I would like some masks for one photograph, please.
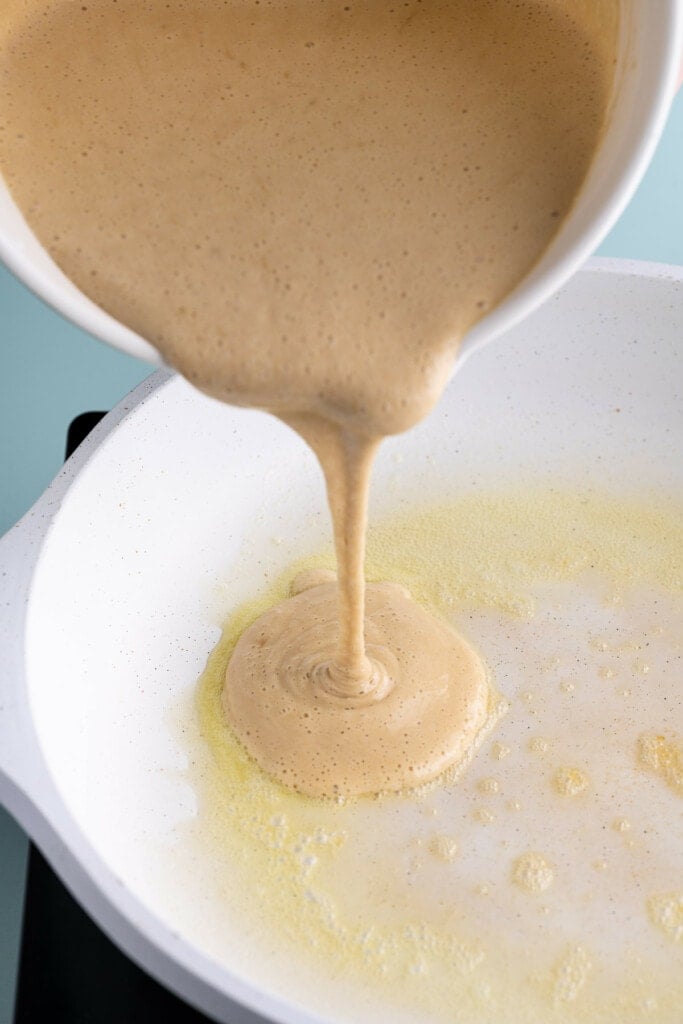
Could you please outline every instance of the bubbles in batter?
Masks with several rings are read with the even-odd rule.
[[[535,852],[529,852],[519,857],[513,865],[512,880],[520,888],[528,892],[535,893],[542,892],[550,888],[554,880],[554,867],[542,854]]]
[[[574,797],[579,795],[587,789],[589,785],[589,779],[585,772],[578,768],[572,767],[561,767],[556,772],[553,780],[555,788],[560,795]]]
[[[673,791],[683,796],[683,743],[675,736],[660,734],[647,734],[640,735],[638,742],[638,759],[640,764],[660,776]]]
[[[457,857],[459,850],[457,840],[451,836],[441,834],[433,836],[428,845],[429,852],[442,861],[449,863],[453,862]]]
[[[666,936],[675,942],[683,942],[683,893],[670,893],[652,897],[648,902],[648,909],[652,922],[663,931]]]
[[[593,968],[592,962],[585,948],[579,944],[567,950],[556,966],[553,990],[553,1000],[556,1006],[575,1002],[586,983]]]

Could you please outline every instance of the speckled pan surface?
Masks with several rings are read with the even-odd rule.
[[[211,942],[203,943],[195,909],[184,904],[196,890],[201,863],[170,886],[159,859],[197,807],[185,770],[192,755],[172,724],[176,708],[191,692],[227,615],[297,557],[328,544],[328,523],[318,468],[297,437],[265,414],[222,407],[196,394],[182,380],[161,371],[110,414],[24,520],[0,542],[0,797],[42,847],[82,903],[125,950],[169,986],[221,1022],[266,1019],[287,1022],[380,1019],[378,1006],[351,1007],[333,977],[321,979],[320,993],[302,1002],[305,985],[243,920],[225,920],[220,958]],[[534,478],[598,487],[614,494],[654,491],[682,498],[683,271],[673,268],[595,260],[527,322],[465,362],[433,415],[414,432],[386,442],[373,484],[372,518],[457,489],[464,494]]]

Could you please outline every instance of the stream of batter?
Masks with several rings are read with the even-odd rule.
[[[612,92],[618,27],[618,0],[399,0],[85,0],[5,0],[0,19],[0,167],[21,209],[58,266],[94,301],[154,344],[190,382],[220,400],[269,410],[300,433],[316,454],[325,476],[334,529],[339,579],[297,580],[293,595],[260,618],[240,639],[227,671],[223,700],[226,715],[251,755],[282,782],[307,793],[324,796],[394,790],[429,780],[465,755],[486,721],[491,699],[485,666],[465,640],[391,583],[364,587],[363,571],[367,496],[372,459],[383,436],[411,428],[431,410],[450,376],[463,334],[521,281],[551,243],[581,188],[602,133]]]

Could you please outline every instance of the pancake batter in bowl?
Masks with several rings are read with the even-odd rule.
[[[451,373],[463,333],[515,287],[540,258],[571,208],[599,143],[611,95],[618,24],[618,0],[480,0],[349,1],[90,0],[86,5],[56,0],[8,0],[0,19],[0,167],[21,209],[54,259],[87,295],[150,341],[195,385],[221,400],[268,409],[298,431],[316,452],[325,474],[334,527],[339,583],[337,607],[327,586],[310,588],[245,636],[228,673],[224,702],[233,726],[256,760],[302,791],[331,794],[403,787],[411,775],[425,782],[471,749],[491,707],[485,670],[466,643],[395,588],[382,590],[385,624],[366,650],[365,633],[375,630],[372,607],[366,619],[363,567],[367,490],[372,459],[381,437],[410,428],[430,411]],[[301,673],[292,685],[289,665],[279,668],[274,684],[278,710],[300,737],[323,712],[338,737],[336,764],[293,764],[291,733],[274,729],[258,691],[283,614]],[[403,627],[422,636],[419,661],[409,671],[396,650],[382,651]],[[373,725],[362,750],[367,769],[357,774],[357,722],[370,718]],[[314,617],[321,632],[302,628]]]

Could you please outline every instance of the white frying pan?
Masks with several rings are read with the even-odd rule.
[[[179,702],[187,701],[227,614],[297,556],[328,544],[328,524],[318,467],[295,436],[266,414],[226,408],[199,395],[179,378],[160,370],[111,413],[71,459],[40,501],[0,543],[0,798],[32,837],[78,900],[125,952],[182,997],[220,1021],[328,1021],[388,1019],[379,1005],[352,1010],[331,972],[312,993],[276,950],[226,911],[218,946],[205,931],[201,902],[201,863],[168,879],[163,860],[183,822],[195,813],[195,797],[182,771],[191,754],[172,724]],[[545,477],[586,481],[616,492],[643,488],[683,497],[683,269],[597,259],[523,325],[470,359],[456,376],[436,411],[421,427],[384,445],[374,481],[372,515],[456,488],[468,492],[504,480]],[[396,474],[397,457],[411,473]]]

